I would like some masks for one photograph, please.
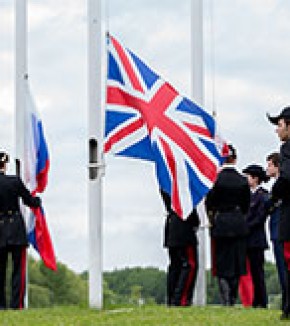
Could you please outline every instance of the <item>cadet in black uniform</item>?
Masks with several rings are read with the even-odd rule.
[[[263,308],[267,308],[267,296],[265,280],[264,265],[265,260],[264,255],[264,251],[269,248],[266,237],[265,225],[268,214],[267,203],[269,198],[267,190],[260,186],[262,182],[267,182],[269,178],[261,165],[251,164],[242,171],[247,175],[248,181],[251,191],[251,201],[250,208],[247,214],[246,219],[249,232],[247,239],[247,258],[249,259],[250,267],[250,271],[252,278],[254,290],[254,296],[252,306],[256,308],[258,307]]]
[[[229,306],[234,305],[237,297],[238,285],[240,276],[246,274],[246,241],[247,227],[245,219],[245,215],[248,211],[250,204],[250,189],[246,178],[239,173],[235,168],[236,158],[236,150],[229,144],[229,154],[213,188],[208,193],[205,203],[209,219],[211,223],[211,235],[215,244],[215,251],[213,254],[217,263],[214,267],[218,281],[221,300],[222,304]]]
[[[277,131],[278,136],[283,143],[280,149],[280,174],[273,186],[271,194],[273,202],[281,200],[280,212],[279,239],[283,244],[284,254],[284,258],[287,270],[286,283],[286,302],[284,307],[282,307],[283,311],[280,319],[290,319],[290,107],[285,107],[279,115],[275,117],[268,116],[269,121],[277,126],[276,133]]]
[[[171,208],[171,200],[169,195],[161,190],[161,194],[167,211],[167,217],[165,227],[165,240],[164,245],[168,250],[170,263],[169,264],[167,278],[167,304],[170,306],[187,306],[191,305],[198,269],[198,262],[197,241],[196,232],[199,225],[199,218],[195,209],[191,213],[186,220],[182,220]]]
[[[26,256],[26,248],[28,244],[25,223],[20,211],[19,200],[21,198],[24,204],[30,207],[38,207],[40,204],[40,199],[37,197],[32,197],[19,177],[6,175],[6,166],[9,160],[8,154],[0,151],[0,309],[6,309],[5,285],[7,264],[8,253],[11,253],[13,262],[12,283],[12,293],[10,305],[10,308],[15,309],[22,309],[25,291],[25,278]]]
[[[268,202],[269,214],[270,215],[269,226],[270,239],[272,243],[272,247],[276,265],[280,285],[282,293],[282,307],[284,307],[286,302],[286,276],[287,270],[285,265],[283,249],[283,245],[279,239],[280,211],[280,206],[281,202],[279,201],[273,204],[270,199]],[[280,172],[280,153],[274,152],[267,156],[267,175],[277,180]]]

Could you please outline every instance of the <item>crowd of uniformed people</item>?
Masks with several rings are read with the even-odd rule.
[[[209,232],[211,240],[212,271],[218,282],[221,303],[226,306],[234,306],[239,294],[243,304],[258,308],[266,308],[268,303],[264,269],[264,251],[270,247],[266,237],[266,222],[269,217],[270,237],[281,287],[282,301],[282,319],[290,319],[290,107],[285,107],[277,117],[268,116],[269,121],[277,126],[276,131],[282,143],[280,151],[269,154],[265,159],[267,164],[266,169],[256,164],[250,164],[240,173],[236,167],[237,150],[230,144],[228,154],[213,187],[206,196],[205,205],[209,221]],[[5,286],[8,253],[11,253],[13,262],[11,302],[9,306],[14,309],[21,309],[24,303],[25,285],[25,261],[27,242],[25,225],[19,204],[20,197],[24,204],[30,207],[38,207],[41,199],[32,196],[18,176],[7,176],[6,172],[9,159],[8,153],[0,152],[0,309],[6,309]],[[200,223],[196,208],[184,221],[172,210],[170,196],[161,190],[166,211],[165,236],[164,246],[168,249],[169,261],[167,281],[167,305],[172,306],[191,306],[198,270],[198,243],[196,234]],[[268,192],[262,185],[271,178],[275,179],[272,189]]]
[[[265,255],[265,250],[269,248],[269,243],[266,236],[266,223],[269,218],[269,233],[281,288],[282,300],[282,312],[281,319],[290,319],[290,107],[286,107],[275,117],[268,116],[269,121],[276,126],[276,131],[282,143],[280,151],[271,153],[265,158],[266,167],[252,163],[239,172],[236,166],[237,150],[230,144],[228,154],[213,187],[209,192],[205,200],[205,205],[209,222],[209,232],[211,241],[212,273],[217,279],[221,303],[226,306],[232,306],[236,303],[238,295],[245,306],[251,306],[255,308],[267,308],[268,303],[264,269]],[[187,306],[191,304],[193,292],[195,287],[198,265],[198,243],[196,233],[199,226],[199,218],[195,208],[186,220],[182,220],[171,208],[170,197],[165,193],[161,191],[167,213],[165,228],[165,247],[168,248],[169,260],[167,283],[167,302],[169,306]],[[273,187],[269,191],[262,185],[270,179],[274,179]]]

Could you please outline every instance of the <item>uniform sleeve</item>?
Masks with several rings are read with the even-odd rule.
[[[191,224],[194,228],[198,228],[200,224],[200,221],[199,216],[196,209],[193,209],[193,210],[187,218],[188,222],[189,220]]]
[[[250,188],[247,182],[244,186],[242,199],[241,206],[242,213],[245,214],[248,212],[250,205],[251,197],[251,193]]]
[[[214,217],[216,210],[216,199],[215,192],[216,192],[215,185],[208,193],[205,199],[205,207],[210,224],[213,224],[214,222]]]
[[[279,199],[283,199],[289,190],[290,188],[290,181],[289,181],[281,175],[280,175],[274,184],[272,188],[272,198],[273,202],[277,202]]]
[[[247,223],[248,227],[251,229],[264,225],[265,222],[267,217],[267,197],[269,197],[265,194],[260,193],[258,202],[256,204],[255,208],[256,208],[252,217]]]
[[[171,199],[169,195],[170,194],[168,194],[161,189],[160,190],[161,196],[163,200],[165,208],[166,208],[167,213],[171,213],[172,212],[171,203]]]
[[[281,149],[280,170],[280,174],[281,178],[287,180],[289,183],[290,179],[290,141],[288,141],[282,145]]]
[[[216,192],[215,185],[208,193],[205,199],[205,205],[207,212],[211,211],[216,209],[216,198],[215,194]]]
[[[18,184],[19,196],[22,198],[23,202],[26,206],[33,207],[38,207],[41,205],[41,201],[39,197],[33,197],[25,186],[20,178],[18,178]]]

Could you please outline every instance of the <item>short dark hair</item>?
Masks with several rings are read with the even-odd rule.
[[[278,152],[274,152],[270,154],[267,157],[267,161],[272,161],[275,167],[279,167],[280,161],[280,154]]]
[[[9,162],[9,156],[8,154],[4,152],[0,152],[0,169],[2,169],[6,166],[4,165]]]
[[[233,163],[237,158],[237,152],[235,148],[234,149],[233,145],[229,144],[228,147],[229,154],[228,155],[225,160],[225,163]]]

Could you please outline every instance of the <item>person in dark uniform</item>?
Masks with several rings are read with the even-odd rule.
[[[250,265],[250,271],[252,279],[254,295],[252,305],[255,308],[266,308],[268,304],[265,280],[264,265],[265,260],[264,256],[264,252],[268,247],[265,229],[266,220],[268,215],[268,209],[267,204],[269,196],[268,195],[268,191],[260,186],[262,182],[268,182],[269,178],[262,166],[253,164],[246,167],[243,172],[247,176],[249,185],[251,190],[251,199],[250,208],[246,216],[246,220],[249,232],[247,236],[247,255]]]
[[[280,212],[279,239],[283,244],[283,250],[284,258],[287,270],[286,281],[286,300],[285,305],[282,309],[281,319],[290,319],[290,107],[285,107],[279,115],[275,117],[268,116],[269,121],[277,126],[276,133],[277,131],[278,136],[283,143],[280,149],[280,174],[273,186],[271,191],[272,199],[274,203],[281,200]]]
[[[217,276],[221,301],[223,305],[231,306],[235,304],[237,296],[239,279],[241,275],[246,275],[246,239],[247,229],[245,217],[250,205],[250,189],[246,178],[236,170],[235,165],[237,157],[236,151],[232,145],[229,145],[229,154],[220,173],[213,187],[209,192],[205,201],[206,208],[211,226],[210,231],[214,244],[214,251],[212,254],[215,258],[215,264],[214,269]]]
[[[282,243],[280,242],[278,234],[278,230],[280,222],[280,214],[281,216],[280,207],[281,202],[279,201],[273,204],[270,199],[268,203],[269,215],[270,213],[269,227],[270,239],[272,243],[273,254],[274,254],[277,271],[282,294],[282,309],[285,305],[286,299],[286,271],[287,271],[284,260],[283,249]],[[279,173],[279,167],[280,157],[279,153],[275,152],[268,155],[266,160],[267,162],[267,167],[266,171],[268,176],[277,180]]]
[[[28,244],[27,239],[25,223],[20,211],[19,200],[21,198],[23,203],[30,207],[36,207],[40,206],[40,199],[37,197],[32,197],[19,177],[6,175],[7,163],[9,162],[9,158],[7,154],[3,152],[0,152],[0,309],[6,309],[5,283],[6,279],[6,274],[8,254],[11,253],[13,265],[12,278],[12,290],[10,308],[15,309],[21,309],[23,308],[25,289],[25,276],[26,254],[26,248]]]
[[[192,302],[193,293],[195,286],[198,268],[198,257],[196,232],[200,222],[196,209],[194,209],[187,219],[183,220],[172,210],[170,196],[164,191],[160,190],[163,201],[167,212],[167,216],[165,226],[165,237],[164,246],[168,248],[169,260],[170,260],[168,268],[167,279],[167,302],[168,306],[189,306]]]

